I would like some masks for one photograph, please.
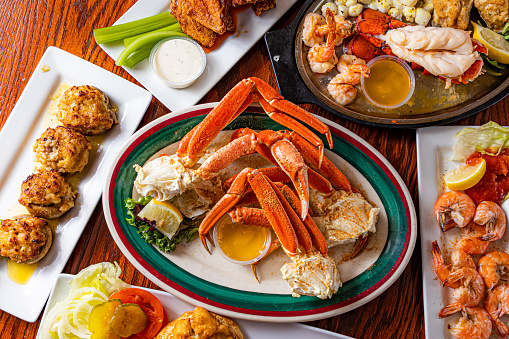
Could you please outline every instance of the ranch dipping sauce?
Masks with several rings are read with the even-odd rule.
[[[184,88],[190,86],[203,73],[205,66],[205,54],[202,48],[195,42],[190,39],[179,37],[163,40],[155,46],[151,54],[150,63],[154,72],[169,86],[175,88]]]

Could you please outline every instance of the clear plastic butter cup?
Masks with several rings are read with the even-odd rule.
[[[236,264],[245,265],[249,265],[254,263],[262,259],[267,253],[269,249],[271,243],[272,233],[270,229],[266,229],[266,237],[265,242],[259,254],[254,258],[250,260],[242,261],[236,260],[228,256],[222,249],[219,243],[218,236],[218,226],[221,220],[216,223],[216,225],[213,230],[213,241],[216,249],[220,254],[224,258],[228,261]],[[230,218],[227,214],[222,218]],[[256,225],[251,227],[257,227]]]
[[[176,36],[174,37],[166,38],[155,45],[151,52],[149,60],[150,66],[155,75],[164,83],[168,86],[174,88],[185,88],[191,86],[203,73],[206,67],[206,55],[202,47],[195,41],[185,37]],[[168,50],[170,44],[178,44],[180,47]],[[189,50],[189,55],[182,53]],[[165,48],[168,53],[163,53]],[[197,64],[201,61],[201,65]]]
[[[386,109],[393,109],[401,106],[405,104],[412,96],[414,92],[415,88],[415,76],[412,69],[405,61],[394,56],[388,55],[381,55],[370,60],[367,65],[370,69],[376,63],[382,61],[390,61],[395,63],[402,67],[404,71],[408,77],[409,85],[408,95],[401,100],[397,103],[393,105],[385,105],[375,100],[370,94],[366,87],[366,79],[363,75],[361,78],[361,88],[364,95],[369,102],[376,106]]]

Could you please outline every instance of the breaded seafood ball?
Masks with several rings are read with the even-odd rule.
[[[29,175],[26,180],[22,183],[20,199],[18,199],[19,203],[26,207],[30,214],[39,217],[50,219],[58,218],[74,206],[74,200],[77,194],[72,187],[66,182],[64,177],[56,170],[43,170],[43,171]]]
[[[111,106],[108,98],[103,92],[92,86],[86,85],[74,86],[64,92],[58,103],[57,119],[66,127],[76,130],[85,135],[95,135],[100,134],[111,128],[113,124],[118,123],[116,111]]]
[[[29,215],[21,215],[10,219],[5,219],[1,221],[0,228],[0,255],[11,259],[16,262],[29,264],[37,262],[45,256],[51,246],[52,240],[52,231],[45,220]]]
[[[55,169],[61,173],[70,174],[82,171],[85,166],[88,162],[91,148],[91,143],[80,133],[72,129],[61,126],[54,128],[48,128],[35,143],[33,147],[35,154],[35,162],[39,163],[42,169]]]

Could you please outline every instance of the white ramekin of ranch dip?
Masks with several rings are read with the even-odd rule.
[[[174,88],[184,88],[189,86],[194,83],[205,70],[206,62],[206,56],[204,50],[198,43],[191,39],[183,37],[171,37],[161,41],[152,49],[150,57],[150,65],[154,73],[168,86]]]

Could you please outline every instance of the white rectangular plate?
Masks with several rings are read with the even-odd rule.
[[[238,319],[233,319],[240,328],[246,339],[265,338],[281,338],[286,337],[294,339],[306,339],[310,338],[317,339],[329,339],[333,338],[346,339],[353,339],[353,338],[306,325],[296,323],[292,324],[264,323]],[[183,313],[194,309],[194,306],[181,300],[166,292],[143,288],[154,294],[162,303],[167,313],[170,322],[177,318]],[[58,279],[52,292],[42,318],[41,325],[37,334],[37,339],[43,338],[40,330],[48,311],[59,301],[63,301],[68,294],[70,289],[68,283],[75,275],[61,274]]]
[[[148,60],[144,60],[132,69],[124,68],[170,110],[174,111],[188,107],[196,104],[244,55],[288,10],[297,0],[286,0],[278,2],[276,7],[256,16],[251,8],[239,14],[236,30],[219,48],[207,54],[207,66],[203,75],[190,87],[183,89],[174,89],[163,84],[151,70]],[[135,4],[114,24],[119,24],[132,21],[170,10],[170,0],[140,0]],[[119,42],[100,45],[110,57],[116,60],[124,48],[123,44]]]
[[[456,140],[454,135],[468,126],[450,126],[446,127],[428,127],[417,130],[417,151],[418,181],[421,247],[423,278],[423,291],[426,338],[453,338],[447,326],[454,323],[460,318],[460,312],[444,319],[438,319],[438,312],[445,306],[453,302],[452,295],[453,290],[447,287],[442,287],[434,270],[432,254],[432,242],[436,240],[445,254],[447,249],[451,249],[456,239],[460,238],[460,232],[457,227],[448,231],[444,234],[440,229],[434,214],[434,204],[438,197],[444,193],[443,175],[448,171],[459,166],[460,162],[452,161],[453,155],[453,146]],[[490,244],[488,251],[495,250],[509,250],[509,232],[507,232],[502,239]],[[508,210],[505,202],[502,206],[507,215]],[[473,260],[477,261],[480,256],[476,255]],[[501,320],[506,321],[505,317]]]
[[[7,121],[0,133],[0,159],[0,218],[5,218],[18,199],[22,182],[34,169],[32,146],[44,130],[44,116],[53,95],[62,82],[72,85],[92,85],[103,91],[118,108],[119,123],[106,133],[105,137],[80,182],[77,189],[79,195],[75,202],[75,207],[65,214],[54,233],[53,244],[46,257],[40,261],[38,267],[28,283],[24,285],[15,284],[7,275],[6,260],[0,261],[0,309],[26,321],[33,322],[38,318],[57,278],[65,265],[101,196],[103,184],[111,161],[120,148],[136,129],[152,99],[152,95],[140,87],[126,80],[80,58],[54,47],[49,47],[43,55]],[[49,71],[43,72],[43,66],[49,67]]]

